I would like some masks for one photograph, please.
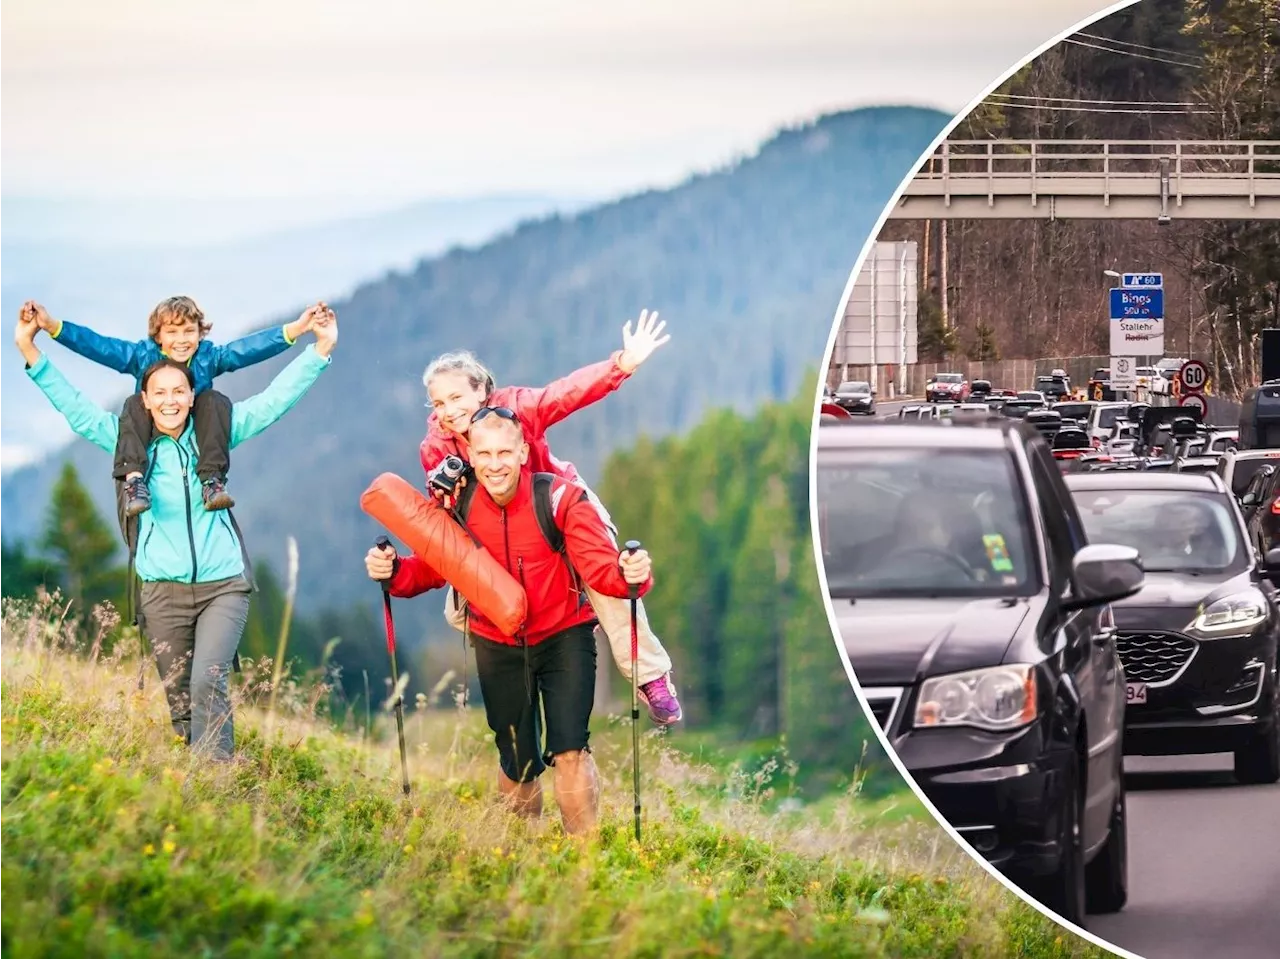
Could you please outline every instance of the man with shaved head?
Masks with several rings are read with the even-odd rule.
[[[486,714],[499,755],[499,790],[518,814],[536,818],[542,811],[540,776],[549,765],[554,771],[556,797],[567,834],[581,834],[596,828],[599,794],[597,773],[588,742],[596,675],[595,615],[581,584],[608,596],[626,598],[632,585],[643,595],[653,586],[647,552],[621,553],[585,490],[548,474],[533,474],[528,468],[529,448],[515,412],[505,407],[481,407],[470,420],[470,458],[477,480],[468,503],[458,511],[473,535],[522,585],[528,597],[527,620],[515,638],[506,636],[477,610],[467,609]],[[407,598],[448,584],[418,555],[398,556],[387,549],[369,550],[365,563],[371,579],[388,582],[390,595]],[[537,516],[537,483],[542,483],[562,544],[550,541]]]

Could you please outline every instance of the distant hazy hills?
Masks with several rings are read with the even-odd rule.
[[[379,471],[393,470],[417,485],[423,478],[417,455],[426,413],[420,372],[433,354],[460,346],[475,349],[496,371],[500,382],[538,384],[607,355],[621,344],[621,326],[645,307],[660,310],[674,339],[616,395],[553,429],[552,447],[594,482],[610,449],[631,445],[640,433],[659,435],[688,428],[715,406],[749,407],[793,394],[806,370],[817,368],[849,269],[886,203],[914,162],[950,118],[939,112],[913,108],[872,108],[830,115],[807,127],[781,132],[745,161],[670,189],[632,196],[578,213],[531,222],[478,249],[457,250],[367,282],[335,305],[342,326],[335,363],[301,404],[268,433],[234,452],[231,488],[241,504],[236,511],[256,554],[281,565],[286,535],[297,536],[301,553],[300,603],[305,609],[369,596],[360,557],[379,531],[358,508],[359,494]],[[37,526],[55,471],[68,454],[88,478],[105,513],[111,502],[108,457],[84,443],[74,443],[67,452],[8,476],[2,492],[5,538],[24,536]],[[218,381],[236,399],[261,389],[289,355]],[[20,363],[11,356],[6,382],[21,380]],[[53,345],[51,357],[68,369],[66,351]],[[350,246],[378,243],[372,232]],[[382,268],[394,265],[388,242]]]
[[[569,198],[519,196],[426,202],[379,214],[315,222],[322,210],[291,209],[267,203],[258,213],[242,204],[174,203],[169,211],[161,203],[140,201],[87,204],[71,209],[66,202],[5,197],[0,312],[11,322],[23,301],[31,297],[45,303],[56,316],[83,322],[107,333],[133,339],[143,334],[149,308],[164,297],[180,293],[193,294],[215,326],[215,336],[226,341],[276,313],[314,299],[344,297],[361,281],[393,269],[409,269],[425,256],[440,255],[452,244],[474,245],[490,240],[522,220],[584,205]],[[6,377],[3,383],[3,466],[10,467],[24,450],[41,454],[51,451],[50,436],[69,437],[69,433],[48,415],[30,416],[26,401],[35,394],[22,377]],[[114,401],[122,388],[120,376],[87,363],[67,369],[81,387],[97,399]],[[260,224],[269,217],[290,227],[263,233]]]

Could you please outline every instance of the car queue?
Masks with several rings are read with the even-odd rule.
[[[1240,784],[1280,781],[1280,696],[1277,692],[1277,650],[1280,634],[1280,449],[1239,450],[1237,429],[1207,425],[1183,409],[1117,402],[1026,400],[990,394],[984,410],[973,402],[910,406],[861,430],[830,422],[818,431],[816,501],[821,561],[843,643],[873,717],[925,795],[974,850],[1066,919],[1084,925],[1087,914],[1119,911],[1128,899],[1124,756],[1230,753]]]

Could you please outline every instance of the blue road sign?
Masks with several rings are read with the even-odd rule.
[[[1112,320],[1131,319],[1160,319],[1164,317],[1162,289],[1132,290],[1114,289],[1110,291],[1110,316]]]
[[[1163,289],[1163,275],[1159,273],[1123,273],[1122,278],[1122,288],[1129,289]]]

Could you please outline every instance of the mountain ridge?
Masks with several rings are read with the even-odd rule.
[[[711,407],[750,410],[762,402],[788,398],[818,363],[848,274],[868,234],[908,170],[950,119],[945,113],[916,107],[875,107],[837,113],[780,130],[753,154],[667,190],[647,190],[573,214],[522,223],[490,244],[458,249],[360,284],[336,308],[343,329],[333,367],[268,436],[232,452],[231,486],[252,554],[282,568],[286,536],[297,536],[301,555],[299,607],[362,599],[370,589],[359,558],[380,530],[358,510],[358,496],[378,472],[395,471],[416,485],[423,479],[417,453],[427,415],[420,375],[431,356],[448,349],[471,348],[494,369],[500,382],[539,384],[606,356],[621,345],[621,326],[644,308],[659,310],[674,338],[615,395],[552,429],[549,438],[558,456],[573,461],[592,485],[608,452],[630,446],[642,435],[659,436],[691,428]],[[0,494],[6,537],[26,537],[39,525],[37,509],[63,460],[75,461],[105,516],[112,499],[107,458],[81,443],[13,473]],[[217,381],[234,400],[260,390],[288,360],[290,354]]]

